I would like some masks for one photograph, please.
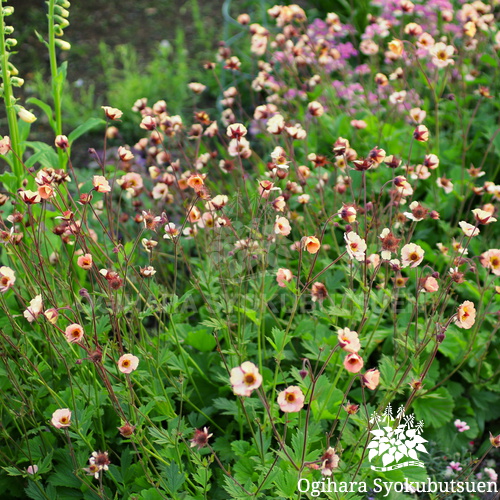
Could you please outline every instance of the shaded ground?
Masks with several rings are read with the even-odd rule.
[[[216,43],[221,32],[223,0],[122,0],[118,1],[88,0],[74,0],[70,8],[70,25],[65,31],[65,37],[72,45],[72,50],[61,55],[69,59],[69,82],[82,78],[94,81],[98,86],[102,71],[102,67],[98,58],[100,42],[105,42],[111,49],[116,45],[130,43],[134,45],[141,56],[147,59],[161,40],[173,42],[177,28],[181,27],[185,31],[187,48],[191,54],[209,53]],[[41,33],[46,34],[46,5],[39,0],[12,0],[7,2],[15,7],[15,15],[11,18],[14,25],[19,43],[19,51],[14,60],[25,78],[29,78],[30,73],[47,68],[48,60],[47,52],[34,33],[35,29]]]

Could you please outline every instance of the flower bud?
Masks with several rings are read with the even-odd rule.
[[[18,113],[19,118],[23,121],[27,123],[33,123],[37,119],[35,115],[24,108],[21,108]]]
[[[55,45],[59,47],[62,50],[66,50],[66,51],[71,49],[71,44],[68,42],[60,39],[56,39],[55,41]]]
[[[11,26],[5,26],[4,31],[5,35],[10,35],[14,32],[14,28]]]
[[[55,139],[55,145],[57,148],[65,150],[66,149],[69,147],[69,143],[68,138],[64,135],[58,135]]]
[[[11,78],[11,84],[15,87],[22,87],[24,84],[24,80],[25,79],[14,76],[12,77]]]
[[[5,45],[9,48],[13,47],[17,45],[17,40],[13,38],[7,38],[5,41]]]
[[[7,7],[3,7],[2,12],[3,16],[6,17],[12,15],[14,12],[14,7],[10,6],[5,6]]]

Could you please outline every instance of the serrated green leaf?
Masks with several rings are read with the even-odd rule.
[[[454,401],[446,388],[440,386],[436,391],[427,394],[415,400],[413,406],[416,418],[423,421],[426,426],[438,428],[448,423],[452,420],[453,416]]]

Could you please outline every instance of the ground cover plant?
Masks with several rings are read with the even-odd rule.
[[[246,13],[233,13],[238,33],[204,64],[204,77],[186,86],[193,99],[192,115],[172,114],[170,102],[130,95],[130,109],[136,117],[136,143],[122,143],[123,111],[110,102],[74,130],[65,130],[61,96],[66,66],[57,63],[70,6],[65,0],[49,0],[47,45],[52,71],[50,100],[15,101],[16,86],[24,83],[15,71],[10,7],[3,5],[0,60],[8,129],[2,132],[0,152],[7,168],[1,176],[0,346],[1,486],[9,498],[122,498],[126,499],[323,498],[486,498],[479,484],[494,489],[500,440],[499,315],[500,238],[496,219],[500,198],[498,73],[500,42],[497,2],[380,0],[369,4],[365,23],[356,12],[313,17],[298,5],[271,5],[260,25]],[[88,169],[72,163],[71,149],[86,131],[100,128],[103,139],[89,145]],[[30,128],[44,112],[54,132],[51,144],[30,140]],[[366,485],[355,491],[322,491],[325,479]],[[447,486],[445,492],[418,492],[418,484],[431,479]],[[411,482],[405,492],[377,489],[381,481],[393,484]],[[203,107],[210,89],[219,98],[208,108]]]

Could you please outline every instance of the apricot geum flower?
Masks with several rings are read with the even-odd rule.
[[[251,362],[247,361],[239,366],[231,369],[230,378],[230,382],[235,395],[244,396],[249,397],[253,391],[261,386],[262,382],[262,378],[256,365]]]
[[[470,329],[475,323],[476,311],[474,304],[470,301],[464,301],[459,307],[455,319],[455,323],[458,327],[466,329]]]
[[[68,326],[65,330],[65,332],[66,340],[71,343],[75,343],[80,342],[80,341],[83,337],[84,333],[84,331],[81,325],[75,323]]]
[[[31,323],[36,320],[41,313],[43,308],[43,304],[42,295],[38,295],[30,301],[29,307],[25,310],[23,314],[26,319]]]
[[[15,274],[14,270],[6,266],[2,266],[0,269],[0,293],[4,293],[13,286],[16,280]]]
[[[51,422],[54,427],[59,429],[71,426],[71,416],[72,412],[69,409],[65,408],[63,409],[58,409],[53,413]]]
[[[291,386],[284,390],[280,392],[278,396],[277,401],[282,411],[287,413],[300,411],[304,405],[305,396],[300,388],[296,386]]]
[[[139,362],[139,358],[131,354],[124,354],[119,358],[118,363],[118,368],[121,373],[129,374],[137,369]]]

